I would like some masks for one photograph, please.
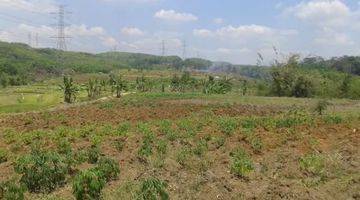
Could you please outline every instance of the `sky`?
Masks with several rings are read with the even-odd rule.
[[[66,41],[68,50],[95,53],[110,51],[120,51],[146,53],[158,55],[176,55],[187,58],[198,57],[215,61],[226,61],[236,64],[256,64],[259,52],[267,63],[279,57],[285,57],[291,53],[296,53],[304,56],[321,56],[326,58],[345,55],[360,55],[360,0],[354,0],[0,0],[0,40],[10,42],[20,42],[29,44],[34,48],[56,47],[56,40],[50,37],[57,36],[57,14],[59,5],[66,5],[65,21],[67,26],[64,33],[69,37]],[[273,53],[275,48],[280,54]]]

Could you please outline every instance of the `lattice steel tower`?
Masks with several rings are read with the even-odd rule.
[[[67,36],[66,37],[65,30],[66,26],[65,19],[65,14],[69,13],[67,12],[65,12],[65,6],[63,5],[59,5],[59,11],[51,14],[57,14],[57,24],[55,25],[57,29],[57,36],[53,37],[51,37],[57,39],[57,41],[56,45],[58,50],[61,50],[66,51],[67,49],[66,38],[71,38]]]

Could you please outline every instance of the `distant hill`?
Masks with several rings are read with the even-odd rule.
[[[16,86],[16,80],[30,80],[41,77],[55,75],[60,75],[64,73],[87,73],[100,72],[107,73],[115,69],[129,68],[146,69],[164,69],[171,68],[175,69],[190,68],[207,68],[211,66],[212,62],[207,60],[195,58],[191,58],[184,60],[177,56],[158,56],[146,54],[118,52],[110,52],[97,54],[93,54],[80,52],[61,51],[54,49],[38,49],[32,48],[25,44],[15,43],[0,42],[0,77],[8,76]]]

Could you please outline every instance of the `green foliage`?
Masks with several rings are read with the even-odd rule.
[[[161,155],[165,155],[167,153],[168,147],[167,141],[163,140],[158,140],[156,147],[157,152]]]
[[[29,155],[23,156],[18,159],[15,163],[15,171],[21,175],[20,182],[25,185],[30,192],[37,192],[45,193],[53,191],[56,187],[61,186],[65,183],[65,177],[67,173],[67,166],[64,161],[64,160],[59,154],[52,152],[46,152],[35,150]]]
[[[185,166],[187,165],[187,161],[190,156],[190,152],[189,149],[188,149],[184,147],[185,148],[180,149],[179,153],[178,151],[176,155],[176,160],[180,165],[184,167]]]
[[[325,171],[325,160],[323,156],[319,154],[310,154],[300,158],[299,162],[300,168],[300,169],[307,173],[307,174],[317,176],[323,176]]]
[[[344,121],[343,117],[342,117],[338,115],[327,115],[323,118],[325,122],[325,123],[330,124],[339,124],[343,122]]]
[[[101,192],[104,187],[106,182],[103,176],[102,172],[96,169],[91,169],[80,172],[74,179],[73,184],[72,186],[73,192],[73,193],[77,200],[97,200],[101,199]]]
[[[191,76],[189,72],[184,72],[180,77],[176,74],[174,74],[171,80],[171,90],[177,92],[184,92],[189,89],[190,89],[194,90],[197,86],[197,80]]]
[[[237,128],[238,127],[238,123],[237,123],[236,119],[232,118],[222,117],[218,120],[218,125],[221,131],[225,134],[229,136],[232,135]]]
[[[76,100],[76,96],[78,92],[79,91],[77,86],[75,84],[74,86],[73,79],[70,77],[64,76],[63,81],[63,85],[60,85],[60,87],[64,92],[64,101],[67,103],[71,103],[75,101]]]
[[[24,200],[24,196],[25,188],[18,184],[13,180],[9,180],[11,181],[8,181],[0,183],[0,199],[9,200]]]
[[[101,152],[99,147],[98,146],[94,146],[94,145],[90,147],[87,152],[88,162],[92,164],[94,164],[98,162],[100,155],[101,157]]]
[[[97,79],[89,79],[88,83],[87,84],[86,91],[87,89],[88,96],[91,100],[92,99],[99,97],[101,94],[101,82]]]
[[[6,150],[0,149],[0,164],[6,162],[7,162],[8,158],[8,152]]]
[[[119,152],[122,152],[126,144],[126,139],[120,138],[118,138],[114,140],[113,143],[114,148]]]
[[[203,93],[208,94],[225,94],[231,91],[232,89],[232,85],[231,80],[225,77],[221,79],[215,79],[215,77],[211,76],[209,76],[208,80],[203,82]]]
[[[116,97],[119,98],[121,97],[121,95],[123,92],[128,90],[128,84],[121,76],[115,77],[115,75],[111,74],[110,77],[110,82],[109,80],[113,93],[115,90],[116,94]],[[140,87],[146,87],[142,85],[140,85],[142,86],[138,85]],[[143,84],[144,83],[136,82],[139,84]]]
[[[204,139],[200,139],[197,143],[193,151],[195,155],[200,156],[200,157],[204,155],[208,148],[208,145],[206,140]]]
[[[330,104],[331,103],[326,100],[321,100],[319,101],[318,101],[315,107],[315,111],[320,115],[323,115],[324,113],[327,109],[327,108]]]
[[[252,161],[251,160],[249,155],[241,148],[240,148],[230,153],[230,155],[232,159],[230,169],[231,173],[235,174],[237,176],[242,177],[246,177],[250,172],[254,170],[254,166]]]
[[[120,172],[119,164],[114,160],[109,158],[103,157],[99,160],[99,161],[96,168],[99,172],[100,171],[105,180],[108,182],[112,180],[116,180]]]
[[[139,193],[139,199],[144,200],[168,200],[170,199],[168,194],[166,190],[167,186],[168,185],[164,182],[156,178],[149,178],[143,181],[142,182],[141,187]]]

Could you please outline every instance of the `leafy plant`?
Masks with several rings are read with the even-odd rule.
[[[97,165],[96,169],[101,172],[103,177],[104,177],[107,182],[112,180],[116,180],[120,172],[119,165],[115,160],[108,158],[104,157],[100,159]]]
[[[73,184],[72,186],[73,192],[73,193],[77,200],[96,200],[101,199],[101,192],[104,187],[106,182],[102,173],[102,172],[96,169],[91,169],[80,172],[74,179]]]
[[[119,152],[122,152],[124,147],[125,147],[126,143],[126,139],[122,138],[118,138],[114,140],[113,143],[114,148]]]
[[[251,160],[249,155],[241,148],[240,148],[230,153],[230,155],[232,159],[230,169],[231,173],[232,173],[240,177],[246,177],[254,168],[253,162]]]
[[[223,117],[218,120],[218,126],[219,126],[221,131],[225,134],[229,136],[229,135],[233,134],[236,129],[238,125],[236,120],[232,118],[227,118]]]
[[[64,76],[63,81],[63,85],[60,85],[60,87],[64,92],[64,101],[67,103],[71,103],[75,101],[76,100],[76,96],[79,90],[77,86],[74,84],[73,79],[66,76]]]
[[[195,155],[199,156],[203,156],[207,150],[208,149],[208,145],[206,140],[202,139],[198,141],[193,151]]]
[[[88,160],[89,163],[93,164],[97,163],[101,153],[100,148],[97,146],[91,146],[88,150],[87,152]]]
[[[101,86],[102,88],[100,81],[97,79],[89,79],[88,83],[87,84],[86,88],[88,95],[89,98],[93,99],[100,96],[101,94]]]
[[[157,199],[164,200],[168,200],[169,198],[169,196],[166,190],[167,186],[168,185],[164,182],[156,178],[148,178],[142,182],[141,187],[139,193],[139,199],[144,200],[159,200]]]
[[[22,175],[20,181],[22,183],[27,187],[30,192],[40,192],[45,193],[53,191],[56,187],[61,186],[65,183],[65,177],[67,173],[67,166],[63,158],[59,154],[52,152],[45,152],[38,150],[34,150],[31,154],[19,158],[16,162],[14,167],[16,172]]]

